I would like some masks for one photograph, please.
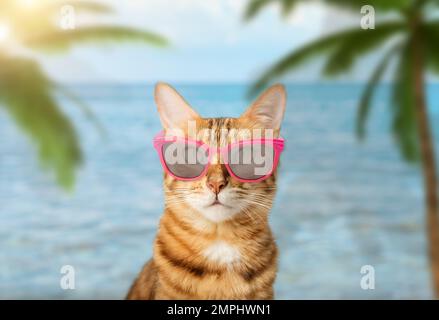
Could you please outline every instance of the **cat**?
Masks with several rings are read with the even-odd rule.
[[[203,178],[193,181],[179,181],[165,171],[163,185],[165,196],[165,207],[154,244],[153,257],[146,264],[132,285],[126,298],[132,299],[274,299],[273,286],[277,271],[278,250],[268,222],[268,218],[276,192],[276,170],[266,179],[257,183],[240,182],[233,178],[217,158],[212,162]],[[279,136],[281,122],[285,111],[286,101],[286,92],[283,85],[277,84],[268,89],[238,118],[201,118],[175,89],[164,83],[158,83],[155,89],[155,99],[163,129],[178,127],[187,135],[188,121],[195,121],[197,130],[210,129],[220,146],[228,142],[220,141],[220,129],[273,129],[275,138]],[[204,137],[203,142],[208,143],[212,141]]]

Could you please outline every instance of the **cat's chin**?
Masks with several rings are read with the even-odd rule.
[[[215,205],[213,206],[209,206],[200,211],[201,213],[204,217],[212,222],[219,223],[228,220],[232,219],[238,212],[236,212],[233,208],[222,205]]]
[[[202,211],[201,214],[207,219],[213,222],[217,223],[229,220],[233,218],[236,214],[237,213],[227,208],[218,208],[214,207],[216,208],[208,208]]]

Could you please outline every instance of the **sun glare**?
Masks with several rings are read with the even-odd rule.
[[[20,0],[19,3],[23,6],[30,7],[34,5],[36,1],[34,0]]]
[[[0,23],[0,43],[6,42],[9,39],[10,35],[10,29],[8,25],[3,23]]]

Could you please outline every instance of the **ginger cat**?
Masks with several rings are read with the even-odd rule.
[[[278,252],[268,221],[268,217],[276,191],[276,169],[264,180],[256,182],[242,182],[234,178],[220,161],[220,154],[210,160],[210,164],[204,175],[197,180],[181,181],[165,171],[163,186],[165,194],[165,207],[154,245],[153,258],[145,265],[130,289],[126,299],[273,299],[273,284],[276,276]],[[283,85],[275,85],[263,93],[240,118],[201,118],[173,88],[166,84],[160,83],[155,88],[155,99],[165,132],[170,128],[180,128],[185,136],[188,130],[188,121],[195,121],[197,133],[205,129],[211,129],[212,136],[200,138],[204,143],[211,144],[213,138],[219,147],[227,145],[231,137],[219,133],[223,130],[246,129],[244,133],[239,133],[239,139],[250,139],[249,131],[256,128],[274,130],[274,138],[278,137],[286,103],[286,93]]]

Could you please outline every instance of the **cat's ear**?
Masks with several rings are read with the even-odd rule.
[[[173,129],[186,127],[188,121],[199,119],[199,116],[176,90],[166,83],[158,83],[155,88],[155,102],[156,102],[162,125],[165,129]]]
[[[279,130],[284,115],[286,103],[286,91],[284,86],[280,84],[276,84],[262,93],[258,98],[244,113],[240,118],[246,118],[262,127],[262,128],[267,129]]]

